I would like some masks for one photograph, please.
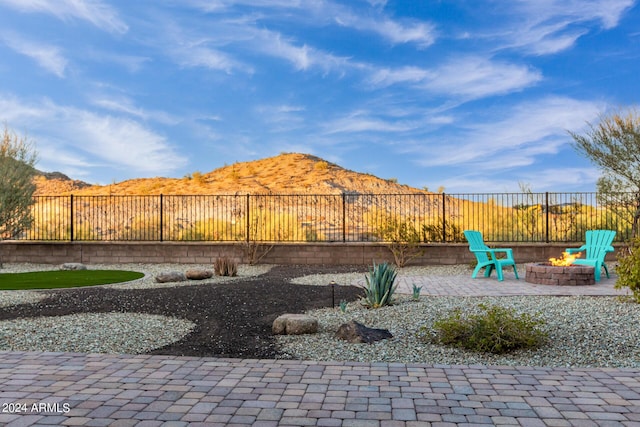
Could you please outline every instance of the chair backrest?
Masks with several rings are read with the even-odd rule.
[[[484,243],[481,232],[473,230],[464,230],[465,237],[469,243],[469,248],[475,255],[479,263],[480,262],[486,262],[490,260],[490,259],[486,252],[484,252],[490,248]]]
[[[470,250],[476,250],[489,249],[487,245],[484,243],[483,238],[481,232],[472,230],[464,230],[464,234],[470,246]]]
[[[616,234],[616,231],[608,230],[588,230],[586,233],[586,250],[585,259],[597,259],[601,257],[603,258],[610,249]]]

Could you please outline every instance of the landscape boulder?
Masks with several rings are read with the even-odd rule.
[[[159,283],[179,282],[186,281],[187,279],[184,273],[176,271],[170,271],[168,272],[164,272],[159,274],[155,276],[155,281]]]
[[[187,279],[192,280],[202,280],[210,278],[213,276],[213,271],[204,269],[191,269],[187,271],[186,271],[185,275]]]
[[[87,270],[87,268],[84,264],[80,263],[68,262],[70,263],[65,263],[60,266],[60,270]]]
[[[350,321],[350,322],[342,324],[338,329],[336,333],[336,337],[347,341],[351,343],[374,343],[372,342],[394,337],[388,330],[371,328],[365,326],[355,321]]]
[[[318,322],[315,318],[302,314],[283,314],[274,320],[272,328],[273,334],[280,335],[289,335],[312,334],[318,332]]]

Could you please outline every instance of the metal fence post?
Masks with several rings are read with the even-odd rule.
[[[159,225],[160,228],[159,233],[159,239],[161,243],[164,240],[163,237],[164,220],[163,215],[163,194],[160,194],[159,207],[160,212]]]
[[[444,192],[442,194],[442,243],[446,243],[447,240],[446,235],[446,229],[447,225],[446,216],[446,196]]]
[[[546,212],[545,219],[545,239],[546,243],[550,243],[549,232],[549,192],[545,192],[545,208]]]
[[[342,241],[346,243],[346,195],[343,191],[342,196]]]
[[[72,193],[70,196],[70,241],[73,242],[74,240],[74,197]]]
[[[246,242],[250,244],[250,194],[247,194],[246,197]]]

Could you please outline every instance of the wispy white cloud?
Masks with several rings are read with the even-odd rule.
[[[388,0],[366,0],[368,3],[375,7],[384,7],[387,3]]]
[[[338,55],[329,50],[316,46],[314,42],[297,33],[297,28],[329,28],[339,26],[353,29],[362,36],[368,33],[376,33],[393,44],[414,43],[422,47],[431,45],[435,39],[433,27],[430,23],[412,20],[394,20],[375,9],[370,13],[362,13],[363,4],[357,9],[325,0],[317,0],[309,2],[242,0],[208,1],[190,0],[188,5],[215,17],[216,26],[211,26],[209,21],[195,20],[186,22],[173,15],[165,15],[152,27],[163,27],[162,43],[155,43],[183,67],[201,67],[223,71],[229,74],[236,72],[252,74],[258,69],[257,58],[266,56],[283,60],[292,65],[295,70],[304,72],[320,70],[324,73],[337,73],[340,77],[353,70],[365,69],[366,65],[352,59],[349,55]],[[290,33],[282,29],[282,22],[294,30]]]
[[[109,111],[119,113],[123,113],[133,118],[145,120],[146,121],[151,120],[165,124],[176,124],[179,120],[162,111],[150,111],[137,106],[134,100],[128,96],[120,95],[116,96],[110,95],[92,95],[90,98],[90,102],[94,105]]]
[[[258,53],[286,60],[294,66],[296,70],[305,71],[317,68],[325,72],[336,71],[342,71],[349,62],[348,58],[342,58],[304,44],[296,44],[279,33],[267,30],[254,31],[255,37],[253,43],[253,47]]]
[[[352,7],[356,3],[348,3],[349,7],[331,1],[318,2],[316,6],[317,15],[332,19],[339,25],[359,31],[376,34],[394,45],[413,43],[422,48],[428,47],[435,42],[437,33],[435,25],[429,22],[412,19],[394,19],[383,11],[387,1],[372,0],[368,2],[371,8],[364,11],[360,8]]]
[[[0,5],[4,5],[23,12],[37,12],[46,13],[54,16],[61,20],[76,19],[84,20],[101,29],[109,32],[122,34],[128,32],[128,26],[119,16],[116,10],[107,4],[99,0],[0,0]]]
[[[572,47],[578,38],[590,31],[589,27],[598,22],[602,28],[609,29],[617,26],[624,13],[634,5],[635,0],[520,0],[511,2],[511,7],[507,9],[510,15],[498,18],[505,23],[500,25],[494,34],[502,40],[501,48],[517,48],[536,55],[553,54]]]
[[[397,118],[387,117],[381,114],[377,114],[364,110],[358,110],[337,119],[329,121],[322,125],[323,133],[328,135],[340,133],[382,132],[405,132],[413,130],[419,127],[420,123],[410,120],[401,120]]]
[[[214,31],[208,31],[191,24],[182,23],[168,16],[155,19],[150,31],[155,31],[156,26],[164,29],[161,35],[153,37],[151,43],[180,66],[186,68],[200,68],[221,71],[227,74],[238,72],[252,74],[253,70],[252,66],[242,62],[235,54],[223,50],[228,44],[236,40],[243,40],[248,37],[243,26],[225,21],[218,22]]]
[[[521,182],[530,184],[532,191],[537,192],[551,190],[557,191],[560,182],[564,188],[578,187],[582,186],[586,182],[596,182],[602,173],[595,167],[564,167],[562,168],[543,168],[533,171],[528,171],[521,173]]]
[[[151,57],[121,54],[117,52],[98,50],[91,50],[86,56],[99,63],[115,64],[133,73],[139,72],[143,68],[145,64],[151,61]]]
[[[477,173],[467,170],[462,170],[456,174],[450,174],[446,178],[434,182],[426,183],[431,189],[433,185],[444,186],[446,193],[472,193],[505,192],[520,193],[522,190],[520,184],[528,185],[532,192],[559,191],[579,191],[583,189],[585,182],[595,182],[600,175],[596,168],[584,167],[546,168],[535,168],[535,171],[523,170],[518,171],[517,177],[511,174],[501,174],[499,170],[492,174],[485,173],[487,172]]]
[[[110,168],[116,170],[129,170],[145,174],[164,174],[180,168],[186,163],[186,158],[178,153],[169,143],[166,138],[135,120],[59,105],[49,100],[36,103],[25,102],[15,98],[0,96],[0,112],[11,112],[0,116],[0,120],[6,120],[12,128],[25,129],[32,135],[38,145],[42,144],[48,148],[42,153],[55,153],[60,150],[70,158],[81,159],[67,165],[76,169],[82,165]],[[43,161],[60,165],[63,159],[57,157],[52,159],[43,158]]]
[[[422,47],[430,46],[435,40],[435,26],[428,22],[413,20],[402,20],[394,19],[383,12],[386,1],[374,0],[366,2],[369,6],[363,10],[365,4],[352,3],[342,4],[327,0],[302,1],[294,0],[190,0],[189,4],[209,13],[227,13],[234,10],[234,6],[246,6],[258,11],[262,22],[287,20],[318,27],[336,24],[359,31],[376,34],[394,44],[414,43]]]
[[[430,91],[435,93],[475,98],[508,93],[521,90],[538,82],[542,79],[541,73],[527,66],[508,63],[478,56],[465,56],[453,58],[432,69],[425,69],[413,66],[408,66],[395,69],[379,69],[372,72],[369,82],[374,86],[383,87],[404,83]]]
[[[414,43],[423,48],[432,45],[436,39],[436,33],[435,26],[430,23],[424,22],[407,21],[402,22],[385,17],[372,18],[368,16],[346,10],[342,10],[335,18],[336,22],[343,26],[358,30],[376,33],[392,43],[397,44]]]
[[[292,133],[303,128],[307,125],[306,108],[300,105],[286,104],[277,104],[273,105],[267,104],[260,104],[254,108],[256,117],[265,127],[265,133],[276,133],[280,135],[287,133]]]
[[[520,10],[533,22],[552,22],[556,21],[575,22],[600,21],[602,26],[607,30],[616,26],[624,13],[635,4],[635,0],[518,0],[513,3],[517,11]]]
[[[0,40],[11,49],[20,54],[28,57],[34,60],[38,65],[60,78],[64,78],[66,69],[68,62],[61,52],[61,49],[56,46],[51,45],[26,39],[20,35],[10,32],[5,32],[0,35]]]
[[[588,122],[596,119],[604,106],[598,103],[561,97],[549,97],[537,101],[525,102],[511,109],[502,120],[485,120],[467,124],[457,135],[437,144],[430,144],[414,149],[423,150],[425,154],[420,163],[424,165],[445,166],[472,164],[478,170],[511,168],[533,164],[540,154],[555,154],[560,147],[568,143],[570,138],[566,130],[579,130]],[[455,146],[456,150],[451,150],[450,146]]]
[[[229,74],[236,69],[250,71],[250,68],[242,65],[231,56],[217,49],[209,47],[206,40],[190,41],[183,40],[179,45],[174,45],[170,50],[171,55],[182,67],[201,67],[209,69],[223,71]]]
[[[254,8],[289,9],[296,9],[302,7],[306,2],[302,0],[184,0],[185,3],[202,10],[209,12],[217,12],[227,10],[236,6],[248,6]]]

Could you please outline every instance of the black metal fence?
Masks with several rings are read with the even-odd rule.
[[[244,240],[300,242],[308,241],[335,242],[389,241],[396,239],[416,239],[422,242],[464,242],[463,229],[480,230],[488,242],[583,242],[585,230],[603,228],[616,230],[618,242],[630,238],[633,218],[637,203],[632,194],[563,193],[403,194],[369,194],[347,193],[335,195],[238,195],[82,196],[36,196],[33,208],[34,224],[18,238],[25,240],[78,241],[240,241]]]

